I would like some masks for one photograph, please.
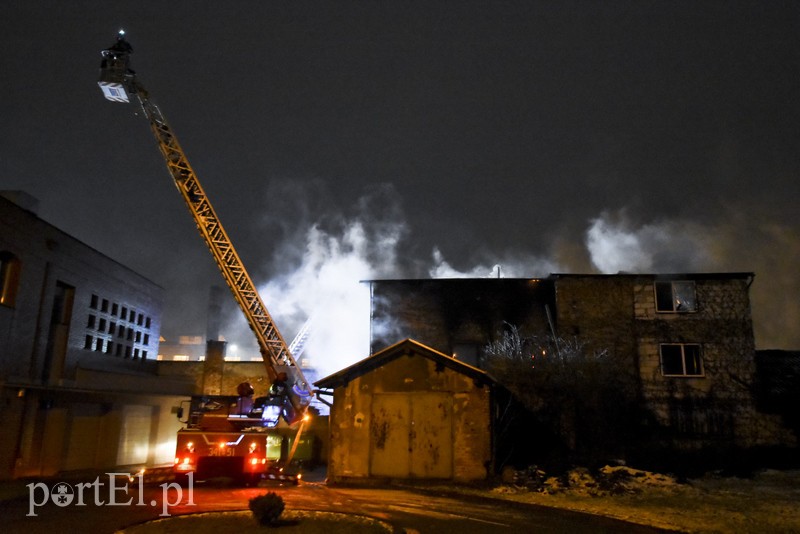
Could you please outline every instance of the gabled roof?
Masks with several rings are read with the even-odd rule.
[[[378,352],[358,362],[335,373],[319,380],[313,384],[319,388],[335,388],[346,384],[350,381],[376,369],[395,359],[412,354],[430,359],[436,363],[484,383],[493,383],[491,377],[482,370],[462,362],[411,339],[405,339]]]

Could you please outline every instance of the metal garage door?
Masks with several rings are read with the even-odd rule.
[[[399,478],[451,478],[453,474],[452,401],[449,393],[424,392],[411,394],[386,393],[373,395],[370,431],[370,475],[375,476],[385,476]]]

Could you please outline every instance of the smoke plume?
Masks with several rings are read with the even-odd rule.
[[[309,223],[299,240],[292,239],[293,254],[282,250],[279,256],[296,258],[259,290],[288,344],[307,320],[312,319],[311,332],[300,360],[316,369],[315,377],[326,376],[368,356],[370,336],[370,301],[368,280],[409,277],[409,262],[399,253],[412,237],[400,209],[388,209],[377,213],[367,208],[371,202],[360,202],[361,208],[349,217],[339,216]],[[705,224],[694,221],[665,220],[637,222],[623,209],[616,212],[604,212],[586,223],[584,247],[594,272],[611,273],[755,272],[757,276],[751,291],[757,347],[762,348],[789,348],[798,346],[800,339],[791,325],[796,324],[800,311],[797,301],[794,267],[800,259],[800,236],[788,226],[759,223],[759,219],[730,213],[723,224]],[[581,254],[562,254],[551,251],[559,260],[524,254],[497,256],[466,270],[455,269],[438,247],[434,247],[427,261],[413,261],[414,265],[425,264],[424,271],[432,278],[545,277],[551,273],[587,272],[582,261],[569,262]],[[566,237],[555,235],[553,241],[563,251]],[[373,328],[392,327],[372,324]]]
[[[751,209],[747,211],[729,208],[723,216],[714,219],[719,222],[704,224],[696,221],[666,220],[641,224],[634,223],[624,210],[614,213],[605,212],[591,222],[586,234],[586,245],[595,268],[602,273],[616,273],[622,271],[637,273],[727,272],[753,272],[756,276],[750,292],[757,348],[793,349],[800,346],[800,334],[796,328],[800,315],[796,267],[800,261],[800,234],[791,226],[772,222],[769,216],[760,216]]]

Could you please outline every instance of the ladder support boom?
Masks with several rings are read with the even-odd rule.
[[[115,45],[103,51],[99,86],[108,100],[119,102],[129,102],[133,98],[138,102],[150,126],[169,171],[198,229],[255,336],[271,382],[277,380],[284,371],[289,379],[289,396],[295,410],[301,417],[310,401],[311,389],[269,313],[214,210],[174,133],[158,106],[151,100],[148,93],[129,68],[130,45],[121,36]]]

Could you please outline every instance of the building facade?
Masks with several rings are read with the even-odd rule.
[[[171,462],[178,423],[175,414],[183,395],[192,393],[193,385],[189,380],[158,377],[155,359],[158,351],[163,292],[159,286],[63,232],[11,200],[15,195],[0,196],[0,380],[4,407],[0,413],[0,478],[52,474],[66,470],[95,469],[123,465],[150,465]]]
[[[792,444],[797,441],[775,416],[758,412],[752,395],[755,378],[755,347],[749,296],[752,273],[709,273],[701,274],[634,274],[600,275],[556,274],[540,279],[371,280],[371,346],[373,353],[399,339],[411,338],[472,365],[484,368],[484,348],[512,326],[527,336],[577,338],[589,350],[607,351],[629,368],[619,370],[637,377],[640,398],[672,446],[689,449],[718,445],[746,447]]]

